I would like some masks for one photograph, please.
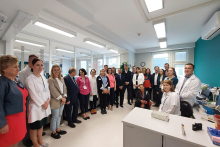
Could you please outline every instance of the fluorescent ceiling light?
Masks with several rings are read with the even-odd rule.
[[[165,23],[166,22],[162,22],[160,23],[154,24],[154,27],[158,38],[165,38],[166,36]]]
[[[42,55],[47,56],[49,56],[49,54],[45,53]],[[36,53],[40,55],[41,55],[41,53]],[[51,56],[55,56],[57,55],[53,55]]]
[[[165,38],[163,39],[161,39],[159,40],[160,48],[167,48],[167,39]]]
[[[70,53],[75,53],[73,51],[63,50],[65,49],[56,48],[57,51],[60,51]]]
[[[91,56],[82,52],[80,52],[80,54],[86,56],[90,57]]]
[[[64,35],[68,37],[76,37],[77,34],[76,33],[72,31],[62,27],[58,25],[52,23],[43,19],[39,18],[34,24],[35,25],[41,27],[45,29],[47,29],[54,32]]]
[[[113,49],[107,49],[110,51],[116,53],[117,53],[119,52]]]
[[[14,51],[25,52],[31,52],[27,50],[25,50],[23,51],[19,49],[14,49]]]
[[[44,45],[38,44],[25,41],[17,39],[14,41],[17,42],[30,45],[41,47],[47,47]]]
[[[152,12],[163,8],[163,0],[145,0],[146,6],[147,6],[148,12]]]
[[[83,40],[83,42],[93,45],[100,48],[104,48],[107,46],[103,44],[88,38],[87,38]]]

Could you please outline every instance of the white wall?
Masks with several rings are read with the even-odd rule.
[[[134,56],[136,56],[135,59],[136,57],[135,66],[138,67],[142,68],[141,64],[140,66],[141,62],[145,62],[146,65],[144,66],[147,68],[151,68],[149,69],[153,70],[153,58],[152,53],[149,52],[145,53],[139,53]]]
[[[68,71],[70,67],[70,60],[68,59],[63,59],[61,60],[62,68],[62,74],[63,76],[69,73],[68,72]]]
[[[135,61],[136,57],[134,52],[130,51],[128,51],[129,55],[129,59],[128,64],[130,64],[132,67],[135,63]]]
[[[0,41],[0,55],[4,55],[5,54],[6,42],[1,40]]]
[[[190,48],[192,49],[188,49],[189,57],[189,63],[195,64],[194,63],[194,48]]]

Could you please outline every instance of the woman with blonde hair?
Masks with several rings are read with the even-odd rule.
[[[1,89],[0,96],[0,147],[17,147],[19,142],[24,138],[27,131],[26,128],[26,97],[28,96],[28,92],[27,91],[21,83],[21,82],[16,79],[16,77],[19,73],[19,66],[18,59],[14,56],[9,55],[5,55],[5,56],[0,57],[0,74],[3,76],[0,76],[0,91]]]
[[[50,126],[51,132],[52,130],[51,137],[58,139],[62,137],[59,135],[63,135],[67,133],[66,131],[60,130],[60,124],[62,113],[63,113],[64,105],[66,102],[67,93],[66,86],[64,82],[64,80],[61,76],[61,69],[59,65],[53,65],[51,71],[51,76],[48,80],[50,93],[51,99],[50,103],[52,116]]]
[[[163,82],[163,86],[164,92],[162,98],[161,104],[159,110],[161,112],[177,115],[178,115],[182,114],[180,112],[180,100],[178,95],[176,92],[175,93],[174,86],[171,80],[166,80]]]

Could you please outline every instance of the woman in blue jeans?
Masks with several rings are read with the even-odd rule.
[[[53,65],[52,69],[51,70],[51,76],[48,80],[50,93],[51,97],[50,105],[51,107],[51,112],[52,116],[50,126],[51,132],[52,130],[51,137],[58,139],[62,137],[59,135],[63,135],[67,133],[66,131],[60,130],[60,124],[61,118],[66,100],[67,94],[66,86],[65,85],[64,80],[61,76],[60,66],[58,65]]]

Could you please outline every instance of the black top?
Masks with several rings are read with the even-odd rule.
[[[144,92],[144,99],[142,97],[142,93],[140,89],[137,94],[137,98],[136,101],[140,103],[141,101],[142,100],[146,100],[147,102],[147,104],[145,106],[146,109],[150,109],[149,103],[150,101],[150,96],[148,92],[147,91],[147,95],[145,90]]]
[[[71,104],[72,104],[78,101],[78,97],[79,89],[76,84],[77,84],[76,80],[74,84],[73,80],[75,80],[72,76],[68,75],[64,77],[65,84],[67,88],[67,95],[66,102],[69,102],[69,100]]]
[[[116,78],[116,87],[118,91],[119,89],[120,88],[118,87],[123,86],[123,89],[125,84],[125,79],[124,75],[120,74],[122,75],[117,75]]]
[[[7,123],[5,116],[8,115],[14,114],[18,113],[23,112],[23,95],[22,93],[17,86],[17,84],[13,81],[9,79],[4,76],[0,76],[0,128],[4,128],[3,127],[8,124]]]
[[[100,88],[104,88],[108,89],[108,86],[110,89],[110,84],[109,79],[106,75],[107,81],[106,85],[103,85],[103,82],[101,76],[98,76],[96,80],[97,80],[97,89],[99,94],[103,94],[102,93],[103,90]]]
[[[122,75],[126,76],[125,77],[125,82],[129,82],[129,85],[131,85],[132,79],[131,75],[131,71],[127,71],[127,74],[124,70],[122,73]]]

